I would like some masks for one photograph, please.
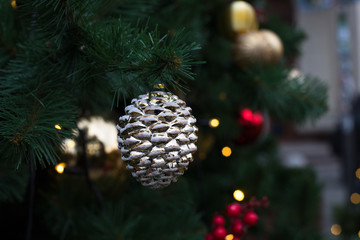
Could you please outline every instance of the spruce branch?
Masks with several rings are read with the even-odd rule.
[[[0,104],[2,108],[0,111],[0,117],[2,120],[0,124],[1,138],[2,145],[0,151],[6,159],[11,159],[21,165],[27,158],[26,153],[29,148],[33,150],[38,162],[43,166],[56,163],[58,156],[55,150],[61,148],[62,140],[72,136],[72,124],[71,120],[74,116],[74,112],[69,101],[58,93],[53,92],[51,95],[47,95],[38,99],[30,95],[26,96],[18,95],[7,97],[0,99]],[[54,125],[59,125],[61,130],[55,128]],[[28,101],[24,105],[24,101]],[[64,107],[63,103],[67,104]]]
[[[73,125],[75,113],[70,96],[63,90],[61,82],[61,74],[56,74],[46,65],[42,64],[44,60],[29,58],[25,54],[18,57],[21,59],[11,60],[6,68],[2,72],[0,87],[0,120],[0,140],[2,144],[0,147],[0,151],[6,159],[10,159],[19,165],[29,158],[27,152],[31,149],[34,153],[39,163],[44,166],[47,164],[56,164],[57,156],[56,150],[61,148],[62,139],[72,136],[74,127]],[[57,124],[61,126],[61,130],[54,128]],[[33,62],[28,60],[36,60]]]
[[[44,39],[53,38],[56,45],[59,50],[63,43],[64,37],[69,36],[77,27],[79,25],[90,22],[95,21],[96,17],[96,9],[102,8],[103,4],[106,4],[106,1],[97,1],[85,0],[81,1],[77,0],[55,0],[51,1],[39,0],[24,0],[18,9],[22,14],[22,18],[29,23],[29,28],[35,33],[42,34]]]
[[[272,116],[280,120],[298,123],[302,123],[308,119],[314,120],[327,111],[327,88],[322,82],[315,78],[309,76],[305,76],[291,79],[288,71],[279,66],[269,67],[262,67],[254,66],[248,68],[237,77],[239,78],[238,85],[240,92],[236,98],[242,103],[244,107],[251,107],[258,110],[266,111]]]
[[[145,89],[151,90],[154,85],[158,83],[163,83],[169,86],[181,89],[185,79],[193,79],[194,75],[190,66],[200,63],[195,61],[190,53],[201,48],[195,43],[188,43],[186,34],[182,31],[171,37],[167,35],[161,36],[157,30],[151,31],[147,28],[134,27],[120,20],[114,20],[104,23],[91,25],[83,32],[87,33],[87,44],[85,48],[85,54],[89,60],[94,63],[94,68],[104,72],[109,79],[112,87],[115,91],[115,100],[119,100],[120,96],[132,96],[139,93]]]
[[[82,230],[82,234],[89,240],[96,240],[101,239],[101,240],[124,239],[135,239],[132,235],[136,232],[135,227],[140,222],[141,216],[132,215],[131,217],[126,216],[125,205],[124,201],[119,201],[116,203],[108,203],[106,204],[103,212],[85,210],[84,213],[83,218],[86,219],[81,226]]]

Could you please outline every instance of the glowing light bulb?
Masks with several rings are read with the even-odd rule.
[[[351,203],[355,204],[359,204],[360,202],[360,194],[356,193],[353,193],[350,197],[350,199]]]
[[[14,0],[11,1],[11,5],[14,9],[16,6],[16,1]]]
[[[62,174],[63,173],[66,166],[66,163],[62,162],[63,163],[60,163],[55,166],[55,170],[60,174]]]
[[[360,179],[360,168],[358,168],[355,173],[357,178]]]
[[[61,130],[63,128],[58,124],[57,123],[54,127],[59,130]]]
[[[245,195],[244,194],[241,190],[236,190],[235,192],[234,190],[233,196],[235,200],[240,201],[244,200]]]
[[[214,128],[218,127],[220,123],[218,119],[214,118],[215,119],[211,119],[209,122],[210,127]]]
[[[226,157],[229,157],[232,153],[232,151],[230,147],[224,147],[222,150],[222,155]]]
[[[76,144],[74,140],[69,140],[66,145],[67,145],[68,148],[72,148],[75,147]]]
[[[225,237],[225,240],[233,240],[234,236],[235,235],[229,234]]]
[[[335,224],[331,226],[331,230],[330,228],[332,234],[336,236],[340,235],[342,231],[342,229],[340,225],[339,224]]]

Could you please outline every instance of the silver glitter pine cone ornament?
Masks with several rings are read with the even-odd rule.
[[[125,108],[125,115],[120,117],[117,127],[118,131],[118,140],[122,155],[122,159],[127,165],[127,169],[131,171],[133,177],[144,186],[148,186],[152,189],[160,189],[166,187],[172,182],[176,182],[179,176],[184,174],[188,167],[189,163],[193,161],[193,154],[197,149],[196,145],[198,128],[195,126],[196,120],[191,113],[191,107],[186,107],[186,103],[170,92],[155,91],[150,93],[138,96],[132,100],[130,105]]]

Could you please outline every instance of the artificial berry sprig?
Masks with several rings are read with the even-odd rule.
[[[230,224],[228,230],[225,228],[226,220],[224,216],[217,214],[213,217],[212,224],[212,231],[206,235],[205,240],[224,240],[228,233],[234,236],[232,240],[240,240],[240,237],[244,235],[247,231],[248,227],[254,226],[258,223],[259,217],[255,212],[259,207],[266,208],[270,205],[267,197],[263,197],[261,200],[257,200],[253,196],[249,201],[241,204],[236,202],[235,203],[231,203],[226,206],[225,213],[226,217],[230,220]]]

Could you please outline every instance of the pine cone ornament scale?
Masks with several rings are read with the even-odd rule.
[[[118,131],[118,140],[122,155],[122,160],[126,162],[127,168],[132,174],[143,186],[147,186],[153,189],[158,189],[166,187],[172,182],[176,182],[179,176],[183,174],[188,167],[189,163],[193,161],[193,154],[197,149],[195,144],[197,140],[197,127],[195,126],[196,120],[191,113],[191,108],[186,106],[185,102],[172,93],[166,92],[156,91],[149,94],[140,95],[139,97],[132,100],[130,105],[125,108],[125,115],[120,117],[117,127]]]

